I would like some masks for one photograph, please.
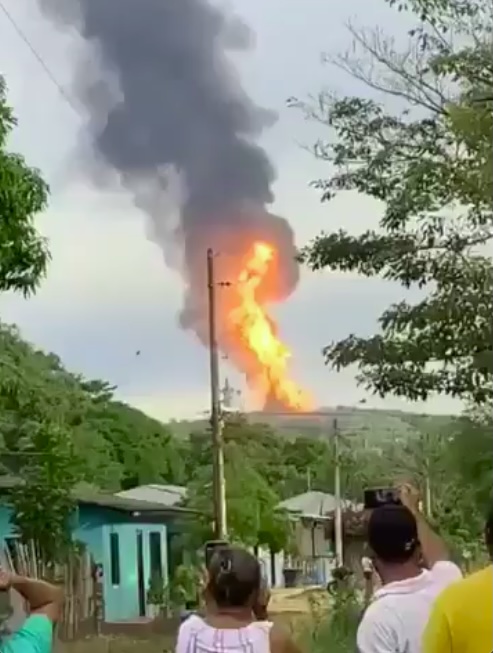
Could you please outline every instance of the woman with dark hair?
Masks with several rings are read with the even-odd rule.
[[[291,638],[269,621],[267,615],[268,593],[262,583],[260,564],[254,556],[241,548],[225,547],[220,549],[213,555],[208,570],[208,577],[205,589],[205,598],[207,607],[205,616],[191,615],[180,627],[175,653],[300,653]]]

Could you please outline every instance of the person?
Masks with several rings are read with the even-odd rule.
[[[423,653],[490,653],[493,649],[493,504],[486,523],[485,535],[486,543],[490,558],[490,564],[482,570],[472,574],[463,580],[451,586],[441,593],[434,605],[423,639]]]
[[[374,582],[374,578],[375,570],[370,556],[364,555],[361,560],[361,565],[363,573],[364,583],[364,605],[366,606],[370,603],[373,593]]]
[[[240,548],[227,546],[217,550],[212,557],[209,567],[205,595],[206,610],[204,616],[192,615],[182,623],[179,629],[175,653],[299,653],[298,649],[290,637],[268,620],[267,607],[269,596],[268,586],[262,583],[260,564],[254,555]]]
[[[418,492],[407,484],[399,490],[400,505],[386,505],[372,511],[368,524],[368,542],[375,568],[383,585],[375,591],[359,625],[357,636],[357,646],[359,653],[421,653],[422,636],[434,601],[444,588],[462,577],[460,569],[450,561],[445,543],[430,527],[420,512]],[[422,568],[422,559],[428,569]]]
[[[53,640],[54,626],[59,619],[63,598],[63,593],[61,589],[51,584],[41,580],[28,578],[0,570],[0,591],[8,591],[12,589],[18,592],[28,604],[29,615],[20,629],[0,642],[0,653],[51,653],[53,646]]]

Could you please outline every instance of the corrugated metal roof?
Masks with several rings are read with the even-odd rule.
[[[116,496],[123,498],[132,500],[147,501],[168,507],[176,507],[183,502],[186,496],[187,488],[182,486],[170,485],[151,484],[139,486],[128,490],[119,492]]]
[[[115,495],[95,494],[89,492],[87,493],[77,493],[77,500],[81,503],[96,505],[126,512],[155,513],[189,513],[194,512],[189,509],[177,506],[169,506],[156,502],[141,500]]]
[[[318,491],[310,491],[282,501],[278,506],[280,508],[297,515],[310,518],[321,518],[325,517],[330,518],[336,509],[336,500],[334,495]],[[359,505],[347,500],[343,500],[342,507],[345,510],[357,510],[361,508]]]
[[[168,502],[152,500],[150,495],[147,500],[143,497],[139,497],[127,496],[125,492],[118,494],[108,494],[97,490],[97,488],[92,489],[87,486],[74,488],[73,496],[79,503],[95,505],[125,512],[155,513],[168,514],[175,513],[189,514],[197,512],[177,505],[181,502],[183,495],[183,491],[187,490],[178,486],[142,486],[145,487],[170,488],[170,495],[172,494],[175,500],[174,503],[170,500]],[[6,475],[0,477],[0,489],[8,490],[22,483],[22,479]],[[181,491],[182,496],[176,499]]]

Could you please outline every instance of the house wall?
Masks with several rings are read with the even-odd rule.
[[[151,533],[158,533],[160,542],[163,585],[168,582],[167,528],[165,523],[143,523],[141,517],[135,519],[131,514],[93,505],[80,505],[74,518],[74,538],[86,545],[96,564],[101,565],[103,574],[103,591],[105,612],[104,617],[106,622],[138,620],[143,617],[152,615],[147,600],[147,592],[151,575],[151,561],[150,538]],[[15,535],[15,530],[10,522],[12,511],[7,505],[0,505],[0,544],[7,538]],[[111,534],[116,534],[118,539],[119,583],[113,585],[111,575]],[[141,569],[139,574],[137,546],[139,532],[142,539]],[[139,580],[142,603],[139,599]]]
[[[308,519],[297,523],[295,531],[296,544],[300,557],[305,558],[314,557],[329,556],[333,555],[331,540],[327,535],[327,530],[324,523],[317,523],[311,524]]]
[[[10,521],[12,515],[12,511],[9,507],[4,505],[0,505],[0,540],[3,540],[14,535],[14,528]]]

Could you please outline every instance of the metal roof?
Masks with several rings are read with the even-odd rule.
[[[301,517],[314,518],[321,519],[325,518],[330,519],[336,509],[336,499],[334,495],[318,491],[310,491],[285,500],[278,504],[278,508],[283,509],[292,514]],[[343,510],[359,510],[363,507],[345,499],[341,502]]]
[[[124,512],[143,513],[176,514],[195,514],[196,511],[176,505],[180,502],[183,497],[175,501],[175,505],[161,501],[155,501],[150,498],[127,496],[125,492],[115,495],[99,491],[97,488],[92,489],[87,486],[75,488],[73,494],[76,501],[83,504],[90,505],[96,505]],[[22,479],[12,476],[6,475],[0,477],[0,489],[9,490],[23,483]],[[177,486],[154,486],[157,487],[168,487],[177,490],[186,490]],[[173,497],[177,497],[176,491]]]
[[[146,501],[158,504],[165,507],[176,507],[184,501],[187,491],[186,487],[173,485],[148,484],[140,486],[123,491],[118,492],[116,496],[127,499],[133,500]]]
[[[95,494],[89,492],[87,493],[76,493],[76,497],[77,501],[83,504],[96,505],[124,512],[143,513],[176,514],[188,514],[196,512],[183,507],[175,506],[167,506],[161,503],[134,499],[115,495],[107,495],[99,493]]]

